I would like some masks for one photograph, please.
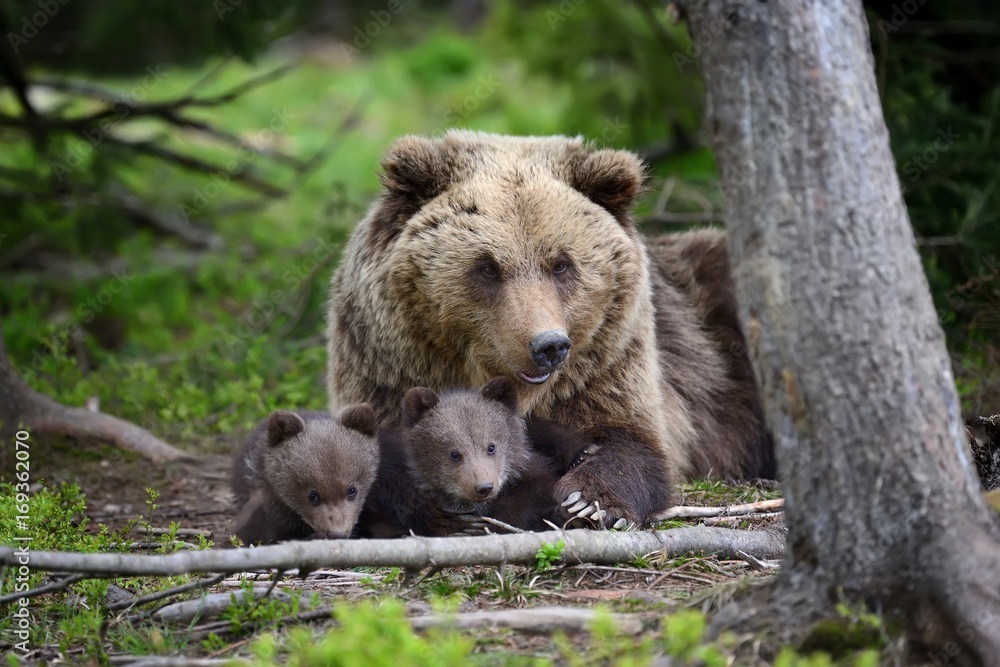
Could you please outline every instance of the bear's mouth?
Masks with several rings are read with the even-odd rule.
[[[517,373],[517,377],[523,381],[530,384],[542,384],[547,381],[552,374],[551,372],[545,372],[536,376],[529,375],[523,372],[519,371]]]

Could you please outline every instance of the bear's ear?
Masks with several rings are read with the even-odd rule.
[[[439,396],[431,389],[424,387],[411,388],[404,396],[403,401],[403,425],[408,428],[413,426],[421,420],[424,415],[438,404],[439,400]]]
[[[376,432],[377,422],[373,408],[367,403],[345,406],[338,414],[338,420],[340,424],[346,428],[356,431],[367,436],[374,436]]]
[[[268,417],[267,424],[267,441],[270,446],[277,446],[286,440],[302,432],[305,428],[305,421],[298,415],[289,411],[275,411]]]
[[[629,214],[642,187],[645,175],[644,165],[638,157],[630,152],[619,150],[600,150],[592,153],[579,164],[573,172],[571,185],[595,203],[609,211],[618,221],[624,224],[629,220]]]
[[[485,399],[498,401],[507,407],[515,414],[518,410],[517,389],[514,380],[506,376],[499,376],[489,381],[481,390],[481,394]]]
[[[449,178],[447,162],[442,155],[438,143],[428,138],[413,136],[399,138],[382,157],[380,179],[389,194],[412,203],[416,207],[438,195],[445,189]]]

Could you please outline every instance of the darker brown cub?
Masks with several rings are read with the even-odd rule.
[[[424,387],[413,388],[404,395],[402,432],[379,432],[383,466],[359,524],[358,535],[374,537],[395,537],[413,532],[422,535],[447,535],[469,528],[468,517],[491,516],[521,528],[540,527],[542,518],[554,518],[557,512],[553,492],[559,474],[555,463],[529,448],[523,422],[518,413],[515,382],[502,376],[487,383],[480,391],[447,391],[440,395]]]
[[[335,420],[329,413],[314,411],[276,411],[256,427],[235,457],[232,483],[237,511],[233,532],[245,544],[263,544],[310,537],[345,538],[350,535],[377,474],[379,459],[374,412],[370,406],[362,404],[345,407]]]

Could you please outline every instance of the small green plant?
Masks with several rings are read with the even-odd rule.
[[[370,667],[397,667],[401,665],[416,667],[464,667],[469,664],[475,642],[451,631],[430,630],[424,637],[415,633],[407,621],[400,601],[389,599],[377,606],[368,602],[337,607],[334,615],[340,626],[318,639],[309,628],[297,628],[288,633],[286,646],[280,648],[275,636],[267,635],[255,641],[252,650],[260,667],[275,667],[278,663],[291,667],[345,667],[359,665]]]
[[[535,571],[542,572],[552,568],[555,562],[560,559],[566,544],[563,540],[559,540],[555,544],[547,543],[542,544],[535,557]]]
[[[260,598],[254,596],[254,582],[246,578],[241,585],[242,596],[233,595],[231,604],[222,615],[222,619],[228,621],[234,633],[239,634],[250,628],[265,628],[277,626],[283,618],[300,613],[302,590],[291,590],[291,600],[286,600],[271,596]]]
[[[774,667],[834,667],[834,665],[850,665],[850,667],[877,667],[880,663],[878,650],[868,649],[857,653],[852,660],[835,663],[828,653],[818,652],[804,655],[791,648],[784,648],[778,655],[774,663]]]
[[[704,614],[698,611],[690,610],[676,613],[664,619],[663,637],[664,647],[668,655],[684,662],[680,664],[702,664],[708,667],[724,667],[728,662],[718,647],[704,644],[704,634],[707,622]]]

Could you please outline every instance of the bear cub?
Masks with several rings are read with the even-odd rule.
[[[232,479],[232,486],[237,512],[232,531],[245,545],[309,538],[346,538],[350,535],[376,477],[379,464],[379,448],[376,438],[376,421],[373,409],[367,403],[344,407],[336,419],[328,413],[317,411],[276,411],[258,425],[235,455]]]
[[[560,475],[560,465],[552,458],[532,450],[518,408],[515,382],[507,377],[495,377],[478,392],[470,390],[445,391],[442,395],[422,386],[409,390],[403,397],[401,432],[383,431],[379,433],[382,461],[381,472],[359,523],[359,537],[396,537],[410,534],[438,536],[462,532],[475,525],[474,517],[489,516],[522,529],[545,529],[544,520],[559,516],[553,489]]]

